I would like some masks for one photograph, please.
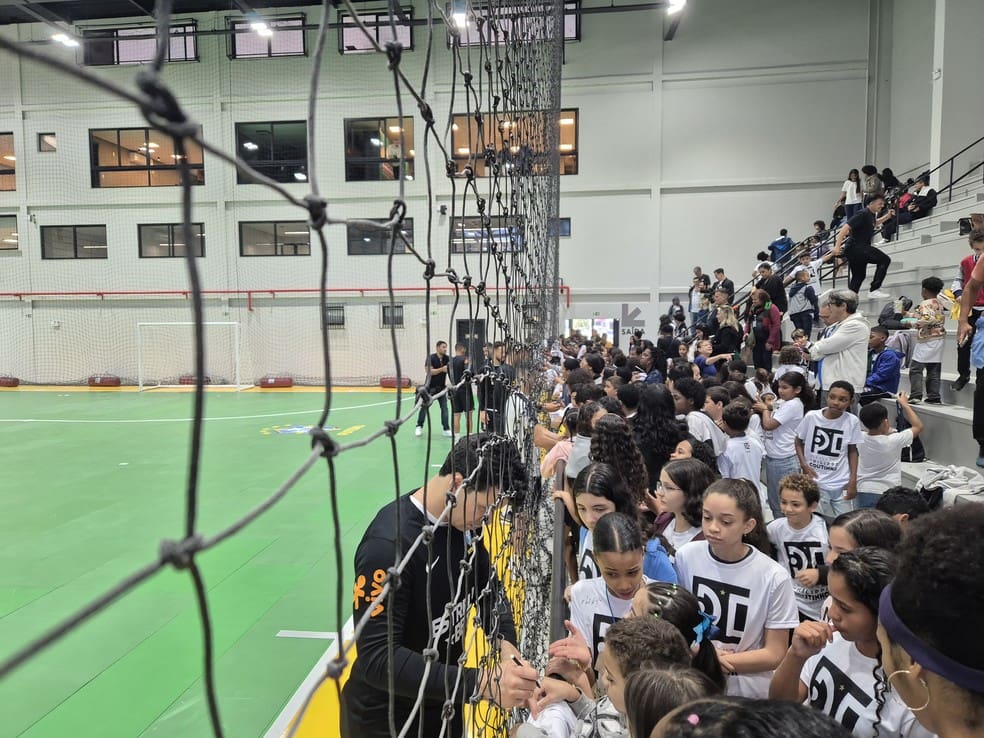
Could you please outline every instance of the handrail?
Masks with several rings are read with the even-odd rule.
[[[117,296],[175,296],[190,297],[192,291],[186,290],[101,290],[79,291],[26,291],[0,292],[0,298],[13,298],[21,300],[37,297],[96,297],[101,298]],[[275,298],[281,294],[320,294],[319,288],[257,288],[253,289],[234,289],[200,290],[203,296],[247,296],[247,310],[252,313],[254,296]],[[383,287],[326,288],[326,293],[354,293],[363,296],[368,293],[388,293],[391,288]],[[424,287],[393,287],[392,291],[396,293],[417,292],[423,294],[428,290]],[[558,289],[565,293],[566,308],[571,306],[571,287],[559,284]],[[458,288],[441,286],[429,288],[431,292],[453,292]],[[505,290],[505,287],[486,286],[487,292]],[[522,287],[513,287],[519,291],[526,291],[532,288]]]

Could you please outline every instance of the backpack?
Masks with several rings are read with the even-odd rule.
[[[906,462],[922,462],[926,460],[926,453],[921,438],[915,437],[910,447],[901,449],[901,461]],[[911,427],[911,425],[905,417],[901,405],[897,403],[896,430],[900,432]]]

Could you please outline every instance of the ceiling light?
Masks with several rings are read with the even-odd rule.
[[[258,145],[250,141],[243,142],[243,148],[249,151],[255,151],[259,149]]]
[[[296,180],[301,181],[306,181],[307,179],[307,175],[303,172],[295,172],[293,176]]]
[[[12,237],[18,237],[19,234],[17,232],[13,232],[9,234]]]
[[[159,144],[155,142],[150,142],[146,145],[151,149],[154,149],[159,148]]]
[[[452,130],[455,131],[459,130],[459,127],[457,123],[453,123],[452,126]]]
[[[458,154],[466,155],[470,153],[470,149],[466,147],[456,149]]]
[[[507,121],[502,121],[501,126],[503,128],[508,128],[513,125],[510,121],[506,120]]]
[[[379,147],[383,144],[379,138],[372,137],[374,138],[370,138],[370,143],[378,147]]]
[[[4,158],[3,159],[10,161],[16,161],[16,157],[12,155],[6,155],[2,157]]]
[[[467,27],[467,13],[463,12],[456,12],[452,14],[452,18],[455,24],[459,29],[463,29]]]
[[[371,242],[371,238],[369,237],[364,237],[363,240],[365,242]]]
[[[388,130],[392,133],[396,133],[397,134],[403,131],[403,129],[399,126],[394,126],[389,126]]]
[[[63,45],[70,48],[79,46],[79,42],[65,33],[58,32],[51,36],[52,40],[62,44]]]
[[[3,239],[2,242],[5,243],[10,243],[17,244],[19,241],[15,238],[10,238],[6,239]]]
[[[572,151],[573,149],[573,144],[560,144],[558,148],[562,151]]]
[[[308,235],[308,231],[306,230],[304,231],[284,231],[284,235]]]
[[[415,156],[415,152],[414,149],[410,149],[408,153],[408,156],[412,157]]]
[[[675,14],[680,11],[686,6],[688,0],[669,0],[669,4],[667,8],[667,14],[671,15]]]
[[[511,147],[510,148],[510,152],[513,153],[518,153],[521,147],[517,146],[513,146]]]
[[[413,176],[408,174],[409,175],[405,175],[404,179],[408,181],[412,181],[414,179]]]
[[[574,123],[575,122],[573,118],[561,118],[559,122],[560,122],[560,125],[573,125]]]
[[[260,36],[265,37],[269,37],[273,35],[273,31],[268,26],[265,22],[259,21],[250,24],[250,28],[256,32]]]

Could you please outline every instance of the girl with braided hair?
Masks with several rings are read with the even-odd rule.
[[[887,696],[888,683],[880,662],[881,650],[877,637],[879,598],[895,573],[894,555],[878,547],[862,547],[842,554],[831,565],[828,582],[832,598],[828,622],[805,621],[795,629],[791,646],[772,679],[768,696],[774,699],[804,701],[838,721],[856,737],[897,736],[901,738],[929,738],[931,733],[918,724],[914,714],[900,702]]]

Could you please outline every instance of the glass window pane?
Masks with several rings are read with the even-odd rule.
[[[17,250],[19,247],[19,238],[16,215],[4,215],[0,217],[0,250]]]
[[[115,34],[111,29],[104,31],[85,31],[84,36],[84,64],[89,65],[111,65],[116,63],[116,49]]]
[[[57,138],[55,133],[38,133],[38,152],[53,152],[57,150]]]
[[[345,53],[361,53],[374,51],[371,41],[367,37],[351,17],[345,16],[343,19],[343,25],[341,30],[342,38],[342,48]],[[367,16],[360,16],[365,23]]]
[[[75,229],[76,245],[76,254],[77,258],[107,258],[107,251],[106,230],[105,226],[77,226]]]
[[[42,248],[42,257],[48,259],[75,258],[74,243],[74,228],[70,226],[49,226],[41,228]]]
[[[0,133],[0,191],[14,191],[16,188],[16,157],[14,149],[14,138],[12,133]]]
[[[269,38],[265,37],[261,37],[250,29],[248,24],[242,24],[238,23],[233,25],[237,32],[233,34],[233,56],[239,58],[264,57],[269,55]]]
[[[295,20],[282,20],[273,22],[271,26],[274,30],[274,35],[270,37],[271,45],[271,52],[272,56],[295,55],[304,55],[304,30],[289,30],[293,27],[298,27],[304,23],[301,19]]]
[[[92,157],[96,166],[120,166],[119,153],[117,143],[118,130],[114,129],[107,129],[103,130],[94,130],[90,131],[90,143],[92,150]]]
[[[166,225],[139,225],[139,255],[142,257],[165,257],[170,255],[170,240],[169,227]]]
[[[118,64],[141,63],[152,61],[156,52],[157,45],[154,28],[139,28],[137,29],[117,29]]]
[[[158,139],[161,134],[155,132],[154,138],[148,136],[147,129],[123,129],[119,131],[121,159],[119,166],[134,166],[145,167],[149,165],[149,155],[160,146]]]
[[[241,237],[241,254],[245,256],[275,255],[274,235],[274,223],[241,223],[240,227]]]
[[[305,255],[310,254],[310,232],[306,222],[302,221],[282,222],[276,224],[276,241],[283,255]]]

